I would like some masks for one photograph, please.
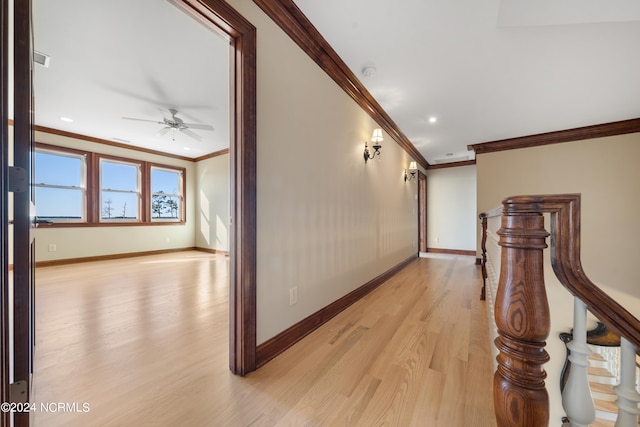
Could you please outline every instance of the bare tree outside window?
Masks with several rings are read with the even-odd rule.
[[[114,208],[111,207],[112,203],[112,201],[113,200],[109,199],[104,202],[103,213],[103,218],[111,218],[111,215],[114,209]]]

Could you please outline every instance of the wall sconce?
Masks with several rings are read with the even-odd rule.
[[[366,164],[369,159],[373,159],[376,155],[380,155],[381,142],[383,141],[382,129],[378,128],[373,130],[372,139],[371,137],[373,153],[370,153],[369,149],[367,145],[367,141],[365,141],[364,156],[364,160]]]
[[[415,161],[411,161],[409,167],[408,172],[407,174],[407,169],[405,169],[404,176],[404,181],[410,181],[414,180],[417,174],[417,166]]]

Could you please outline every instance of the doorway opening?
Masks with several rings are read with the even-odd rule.
[[[230,104],[229,131],[230,214],[231,222],[229,226],[230,279],[229,330],[229,368],[236,374],[243,375],[255,369],[255,311],[255,251],[256,229],[255,215],[256,193],[255,153],[256,133],[255,73],[256,43],[255,28],[244,18],[224,2],[209,0],[170,0],[171,3],[193,18],[193,25],[204,25],[220,35],[227,41],[230,47]],[[178,62],[181,58],[168,55],[167,61]],[[154,10],[148,10],[146,15],[154,17]],[[82,1],[74,7],[81,9]],[[188,73],[184,78],[189,79]]]

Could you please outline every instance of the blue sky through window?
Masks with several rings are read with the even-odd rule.
[[[180,174],[177,172],[162,170],[163,169],[151,168],[151,179],[152,193],[156,193],[161,192],[168,194],[177,194],[181,193],[178,190]]]
[[[71,157],[51,154],[43,152],[35,152],[35,183],[38,184],[42,183],[52,185],[59,185],[80,187],[82,178],[82,160],[78,157]]]
[[[67,189],[40,187],[36,187],[36,216],[47,218],[69,218],[78,219],[82,218],[84,209],[82,186],[83,180],[83,165],[84,159],[80,157],[59,155],[42,152],[35,152],[35,185],[40,184],[70,187],[76,187],[76,189],[69,188]]]
[[[137,219],[139,216],[139,178],[139,169],[137,165],[106,161],[101,161],[101,216],[103,219],[116,218]],[[107,190],[116,190],[136,193],[125,193],[110,191]]]
[[[141,170],[143,163],[114,160],[102,158],[100,162],[100,182],[90,189],[86,188],[86,172],[91,166],[86,164],[87,157],[83,154],[76,154],[72,152],[50,152],[40,148],[34,153],[35,163],[34,180],[36,196],[36,215],[43,218],[62,220],[86,221],[86,198],[100,196],[99,218],[139,220],[141,216],[141,197],[152,197],[153,193],[166,193],[161,198],[161,209],[157,209],[150,215],[154,218],[175,220],[181,218],[182,204],[182,186],[183,172],[159,166],[150,167],[151,188],[142,189]]]

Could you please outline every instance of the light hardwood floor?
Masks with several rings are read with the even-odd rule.
[[[37,269],[37,314],[35,403],[67,403],[88,404],[89,412],[35,412],[35,426],[495,426],[492,407],[491,366],[484,303],[479,301],[480,275],[472,257],[444,256],[417,259],[389,281],[262,368],[242,379],[228,372],[228,266],[226,257],[193,251],[162,255]]]

